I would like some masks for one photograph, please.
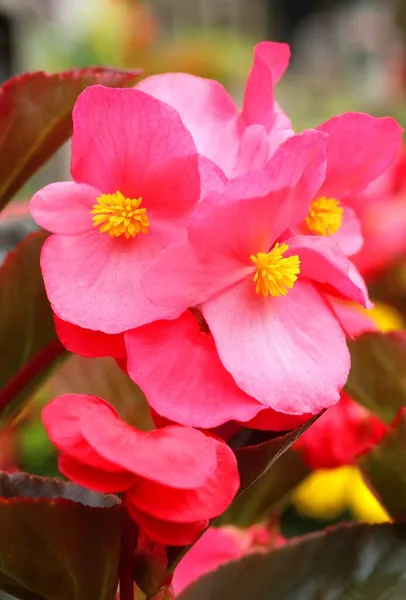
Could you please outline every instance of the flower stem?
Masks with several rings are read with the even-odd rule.
[[[135,525],[130,516],[124,504],[123,507],[122,532],[119,574],[120,594],[120,600],[134,600],[134,582],[133,561],[136,537],[136,530]]]

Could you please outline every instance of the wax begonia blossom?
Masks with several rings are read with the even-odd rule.
[[[43,409],[42,418],[50,439],[62,453],[59,459],[59,470],[70,480],[98,492],[122,492],[129,512],[144,532],[152,539],[164,544],[181,545],[192,543],[208,525],[208,520],[221,514],[232,501],[239,487],[239,478],[235,456],[224,442],[192,428],[173,426],[147,432],[140,431],[121,420],[114,408],[103,400],[94,396],[72,394],[58,397],[52,401]]]
[[[147,298],[140,283],[141,274],[149,264],[165,247],[182,238],[189,213],[200,196],[199,158],[192,138],[174,109],[144,92],[133,89],[109,89],[102,86],[94,86],[86,89],[77,100],[73,114],[72,163],[71,168],[73,181],[50,184],[35,194],[31,202],[31,212],[38,224],[54,234],[43,244],[41,266],[47,294],[54,311],[60,319],[87,329],[117,334],[154,320],[154,307]],[[205,167],[205,178],[209,176]]]
[[[349,195],[366,187],[386,170],[398,154],[402,139],[402,129],[396,121],[390,118],[375,118],[369,115],[360,113],[345,113],[328,120],[316,129],[328,135],[326,139],[327,163],[325,180],[312,201],[309,212],[301,226],[301,230],[316,235],[331,236],[347,256],[353,255],[361,249],[363,242],[360,222],[347,199]]]
[[[55,329],[58,337],[62,344],[68,351],[79,355],[86,358],[108,357],[110,356],[117,359],[124,359],[126,356],[126,351],[124,339],[124,334],[107,334],[103,332],[85,329],[62,320],[54,314]]]
[[[183,73],[168,73],[151,76],[141,81],[136,87],[173,106],[181,116],[184,123],[192,134],[199,152],[219,166],[228,177],[235,176],[254,168],[259,167],[269,159],[281,143],[293,134],[291,123],[276,103],[274,97],[274,85],[281,79],[288,66],[290,58],[290,50],[287,44],[271,42],[261,42],[255,46],[253,64],[246,84],[243,107],[240,113],[235,103],[219,82]]]
[[[285,141],[265,168],[244,175],[229,182],[221,193],[208,196],[195,209],[188,224],[188,241],[174,245],[165,251],[145,274],[143,282],[150,299],[162,306],[162,319],[176,309],[180,315],[189,306],[199,305],[213,337],[220,359],[239,387],[266,408],[292,415],[314,414],[336,402],[348,375],[349,357],[344,334],[338,321],[327,304],[323,290],[335,289],[338,294],[364,304],[368,303],[365,285],[353,266],[329,238],[292,235],[291,231],[301,223],[324,176],[323,133],[308,131]]]

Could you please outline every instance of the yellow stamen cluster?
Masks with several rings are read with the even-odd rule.
[[[119,237],[124,235],[126,239],[134,238],[140,233],[147,234],[150,224],[147,214],[146,208],[139,208],[142,202],[142,198],[134,199],[126,198],[120,191],[113,194],[104,194],[97,198],[97,202],[93,207],[91,213],[94,227],[99,227],[100,233],[107,233],[113,237]]]
[[[259,252],[257,255],[251,255],[251,259],[255,265],[256,269],[253,280],[256,285],[255,290],[257,294],[261,293],[264,297],[286,295],[293,286],[300,271],[300,260],[298,256],[294,255],[287,257],[282,256],[288,249],[288,244],[284,243],[282,244],[276,243],[270,252],[266,253]]]
[[[311,204],[308,215],[305,220],[306,224],[310,231],[318,235],[328,236],[337,233],[342,224],[343,216],[343,209],[338,200],[331,198],[327,198],[323,196],[315,200]]]

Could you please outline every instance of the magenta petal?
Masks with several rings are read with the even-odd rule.
[[[274,86],[284,73],[288,66],[290,58],[290,50],[288,45],[284,44],[269,42],[261,42],[255,47],[253,65],[247,83],[245,93],[242,117],[247,125],[256,124],[260,124],[264,126],[268,132],[272,129],[276,116],[274,100]]]
[[[93,229],[91,210],[101,192],[96,188],[86,184],[80,184],[73,182],[50,183],[34,195],[30,202],[30,210],[33,217],[37,224],[46,230],[56,234],[71,235],[80,234]]]
[[[329,120],[320,126],[318,130],[328,134],[327,145],[327,168],[326,179],[318,195],[340,199],[346,194],[362,189],[379,176],[391,163],[398,153],[402,139],[402,129],[393,118],[377,118],[361,113],[345,113]]]
[[[254,282],[247,280],[228,289],[203,305],[203,312],[215,340],[221,360],[240,388],[263,404],[279,412],[296,415],[309,413],[315,414],[338,401],[340,391],[347,379],[350,365],[349,355],[342,329],[328,306],[312,284],[299,279],[286,296],[265,298],[255,293]]]
[[[74,237],[52,235],[44,244],[41,257],[41,265],[47,294],[53,309],[59,318],[84,328],[111,334],[117,334],[156,319],[160,310],[148,300],[141,284],[142,273],[160,252],[163,246],[152,232],[146,235],[140,234],[134,239],[115,238],[95,231]]]
[[[300,269],[300,276],[334,288],[339,294],[368,308],[370,304],[367,288],[363,279],[349,259],[343,255],[332,239],[318,236],[298,236],[286,241],[289,247],[286,256],[298,254],[301,262]]]
[[[235,104],[223,87],[216,81],[206,79],[183,73],[167,73],[149,77],[141,81],[137,87],[147,93],[165,102],[177,110],[181,117],[183,122],[192,135],[199,153],[216,163],[227,175],[231,174],[239,146],[238,121],[238,113]]]
[[[122,471],[110,472],[86,465],[66,454],[63,454],[59,457],[58,466],[59,471],[70,480],[82,486],[97,492],[108,493],[122,492],[128,490],[137,482],[138,478],[131,473]]]
[[[218,356],[213,339],[209,334],[200,331],[196,320],[190,312],[186,312],[176,321],[161,321],[126,333],[127,361],[128,374],[143,390],[152,408],[160,415],[176,423],[206,429],[216,427],[230,420],[244,422],[254,417],[261,408],[260,404],[239,389],[231,376],[223,366]]]
[[[212,443],[216,447],[217,459],[217,465],[216,469],[203,486],[193,489],[181,490],[144,480],[139,483],[130,494],[132,503],[138,508],[157,518],[175,522],[188,523],[218,516],[226,510],[234,498],[240,484],[236,459],[231,449],[224,443],[212,438]]]
[[[96,187],[105,194],[114,193],[118,190],[128,198],[143,198],[143,206],[149,210],[159,211],[164,214],[179,215],[190,209],[199,197],[198,155],[191,135],[183,124],[178,113],[168,105],[136,89],[112,89],[101,86],[93,86],[86,89],[78,99],[73,113],[74,127],[72,142],[72,175],[75,181],[88,183]]]
[[[54,314],[54,318],[55,326],[58,337],[66,349],[71,352],[87,358],[102,357],[106,357],[110,356],[117,359],[125,357],[126,353],[123,334],[110,335],[99,331],[93,331],[82,328],[62,320]]]

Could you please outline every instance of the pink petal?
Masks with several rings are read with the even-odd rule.
[[[265,408],[258,413],[252,420],[245,424],[244,426],[265,431],[288,431],[300,426],[312,417],[313,415],[309,414],[299,415],[289,415],[277,412],[270,408]]]
[[[58,470],[70,480],[77,484],[97,492],[108,493],[122,492],[127,490],[134,486],[137,481],[137,477],[131,473],[125,472],[109,472],[86,465],[66,454],[62,454],[59,458],[58,465]]]
[[[351,256],[358,253],[362,248],[364,240],[361,229],[361,224],[356,214],[352,209],[345,205],[343,207],[344,211],[342,224],[338,232],[331,237],[340,248],[343,253],[347,256]]]
[[[197,542],[183,557],[175,569],[172,583],[176,596],[184,589],[203,575],[230,561],[235,560],[241,557],[243,553],[235,537],[223,529],[218,529],[211,526]]]
[[[293,289],[284,296],[265,298],[255,293],[253,281],[247,280],[228,289],[203,305],[203,312],[215,340],[221,360],[240,388],[266,406],[283,413],[297,415],[309,413],[315,414],[338,401],[340,391],[347,379],[350,365],[349,355],[343,332],[335,317],[313,285],[300,279],[295,284]]]
[[[333,288],[341,295],[360,304],[365,307],[369,307],[369,299],[365,283],[353,264],[341,252],[334,242],[329,238],[318,236],[299,236],[285,241],[290,246],[285,256],[298,254],[301,262],[300,269],[300,277],[306,278]]]
[[[269,142],[267,132],[263,125],[255,124],[246,127],[243,132],[238,153],[232,175],[236,177],[249,171],[260,167],[266,163],[269,157]]]
[[[140,82],[137,87],[147,93],[165,102],[177,110],[181,117],[183,122],[192,135],[199,153],[213,161],[227,174],[231,174],[234,165],[239,143],[238,126],[238,114],[237,109],[233,101],[222,86],[216,81],[200,78],[192,75],[181,73],[167,73],[149,77]]]
[[[72,175],[75,180],[93,185],[105,194],[114,193],[118,190],[128,198],[143,198],[143,206],[148,209],[151,218],[156,211],[163,217],[170,215],[176,217],[188,211],[198,201],[200,190],[198,167],[198,157],[192,137],[183,124],[179,115],[174,109],[149,95],[135,89],[113,89],[100,86],[93,86],[86,89],[78,99],[73,113],[74,129],[72,141]]]
[[[53,444],[61,451],[80,462],[90,466],[112,472],[120,472],[119,468],[98,455],[83,436],[80,423],[82,414],[91,419],[97,413],[103,420],[118,419],[118,414],[112,406],[103,400],[94,396],[73,394],[66,394],[56,398],[44,407],[42,411],[42,420],[48,435]]]
[[[96,188],[86,184],[80,184],[72,182],[61,182],[59,183],[52,183],[43,188],[32,197],[30,204],[30,210],[33,217],[37,224],[50,232],[65,235],[73,235],[80,234],[93,229],[91,210],[101,192]]]
[[[346,194],[362,189],[379,176],[391,163],[398,153],[401,143],[403,130],[393,118],[376,118],[366,114],[358,113],[346,113],[329,119],[317,129],[329,135],[327,142],[327,168],[326,179],[318,195],[340,199]]]
[[[113,238],[106,233],[102,234],[96,231],[76,236],[51,236],[44,244],[41,256],[41,266],[47,294],[53,309],[59,318],[84,328],[111,334],[117,334],[154,320],[160,311],[147,298],[140,281],[144,270],[162,250],[163,245],[152,232],[145,235],[140,234],[135,239]]]
[[[213,474],[202,487],[186,490],[179,490],[145,480],[141,482],[128,493],[128,497],[134,506],[156,518],[181,523],[188,523],[218,516],[228,508],[238,490],[240,483],[237,466],[237,462],[235,456],[225,443],[212,438],[212,442],[216,446],[217,460],[217,467]]]
[[[126,356],[126,352],[123,334],[110,335],[99,331],[93,331],[82,328],[62,320],[54,314],[55,328],[59,339],[68,351],[79,355],[88,358],[111,356],[115,358],[121,358]]]
[[[269,42],[261,42],[255,48],[253,65],[246,86],[242,116],[247,125],[254,124],[263,124],[268,132],[272,129],[275,121],[274,86],[282,76],[288,66],[290,58],[290,50],[288,45],[284,44]]]
[[[192,523],[174,523],[157,519],[142,511],[136,508],[130,500],[127,503],[128,510],[132,518],[140,527],[141,531],[145,532],[149,538],[164,545],[177,546],[184,546],[194,543],[199,536],[208,526],[209,520],[199,521]]]
[[[224,368],[218,356],[213,339],[209,334],[200,331],[198,323],[190,312],[186,312],[176,321],[161,321],[127,333],[126,337],[128,374],[143,390],[151,407],[160,415],[176,423],[206,429],[216,427],[228,421],[233,420],[244,422],[254,417],[262,406],[238,388],[231,376]]]
[[[211,440],[202,433],[190,428],[171,426],[161,429],[148,432],[141,432],[128,424],[118,419],[110,419],[108,423],[94,414],[92,419],[82,420],[81,425],[84,436],[88,442],[97,452],[101,456],[124,470],[154,482],[180,489],[191,489],[203,485],[214,471],[216,467],[215,449]]]
[[[359,307],[359,305],[341,299],[334,296],[327,296],[327,300],[340,323],[347,337],[351,338],[355,338],[365,332],[372,331],[376,331],[377,327],[369,316],[367,312]]]

